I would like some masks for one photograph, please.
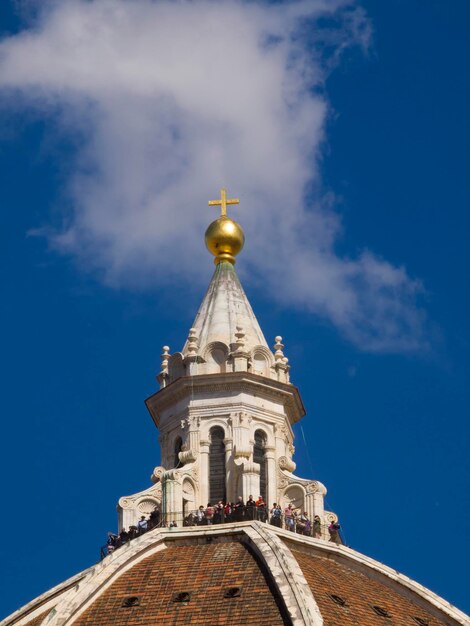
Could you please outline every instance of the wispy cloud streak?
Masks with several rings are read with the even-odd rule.
[[[332,63],[338,63],[342,48],[352,45],[368,46],[369,26],[361,10],[342,0],[314,0],[273,5],[238,1],[73,0],[47,3],[32,26],[0,43],[0,85],[5,101],[35,108],[59,121],[61,132],[78,137],[73,171],[67,182],[68,226],[43,230],[57,250],[76,256],[88,269],[97,270],[108,284],[157,286],[174,279],[198,280],[198,267],[207,262],[198,236],[208,223],[207,200],[224,184],[243,199],[237,211],[249,239],[242,260],[254,280],[261,281],[269,294],[331,320],[352,342],[369,351],[413,350],[423,346],[423,315],[415,303],[422,286],[405,272],[365,250],[358,258],[341,258],[335,251],[342,225],[330,202],[324,199],[318,168],[329,109],[323,90],[325,78]]]

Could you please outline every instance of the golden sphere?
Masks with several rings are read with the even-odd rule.
[[[233,264],[235,263],[235,256],[240,252],[243,247],[245,238],[244,233],[240,225],[227,216],[221,216],[210,224],[207,229],[205,235],[205,242],[209,251],[216,257],[214,261],[217,264],[224,260],[229,261]]]

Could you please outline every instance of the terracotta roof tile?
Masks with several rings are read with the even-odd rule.
[[[385,584],[330,559],[305,553],[291,548],[294,555],[312,591],[324,619],[325,626],[419,626],[419,622],[414,618],[422,619],[421,626],[441,626],[450,622],[438,619],[406,597]],[[343,607],[333,599],[332,595],[337,596],[346,603]],[[385,610],[387,616],[379,615],[373,607]]]
[[[242,543],[234,541],[200,545],[172,546],[145,559],[121,575],[75,622],[75,626],[147,626],[158,624],[187,625],[221,625],[268,624],[272,626],[282,626],[284,622],[278,602],[256,560]],[[239,597],[225,598],[224,594],[229,588],[239,587],[242,591]],[[174,602],[174,595],[181,593],[190,593],[190,601]]]

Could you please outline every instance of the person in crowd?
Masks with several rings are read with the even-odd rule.
[[[288,530],[293,532],[295,529],[295,514],[291,503],[290,502],[286,508],[285,506],[284,512],[284,516],[285,528]]]
[[[157,505],[150,514],[148,523],[149,529],[152,528],[158,527],[160,523],[160,511]]]
[[[298,534],[303,534],[303,533],[305,526],[305,522],[303,518],[303,515],[302,514],[296,518],[295,532],[300,533]]]
[[[263,497],[260,495],[256,502],[257,519],[262,522],[266,522],[267,518],[266,504],[264,501]]]
[[[111,554],[115,549],[117,546],[118,539],[118,535],[110,531],[107,534],[107,554]]]
[[[119,543],[121,547],[123,545],[129,541],[129,535],[125,528],[122,528],[121,532],[119,534]]]
[[[308,517],[307,512],[304,511],[300,516],[297,521],[297,529],[296,527],[297,532],[307,536],[311,536],[311,529],[312,527],[310,519]]]
[[[314,516],[313,525],[313,536],[319,540],[322,536],[322,528],[320,516],[316,515]]]
[[[183,520],[183,526],[188,527],[193,526],[197,524],[197,513],[190,512]]]
[[[229,502],[227,502],[224,507],[224,519],[226,523],[232,522],[232,518],[233,504]]]
[[[212,525],[215,511],[213,506],[209,503],[208,502],[207,507],[205,512],[206,522],[208,525]]]
[[[245,507],[242,496],[239,496],[237,502],[235,503],[232,515],[235,522],[243,521],[245,516]]]
[[[129,528],[128,534],[129,536],[129,540],[131,540],[137,537],[139,533],[138,531],[138,527],[134,525],[131,525]]]
[[[341,542],[340,534],[339,532],[341,527],[339,523],[337,522],[332,521],[328,527],[328,531],[330,536],[330,542],[333,542],[339,545],[343,542]]]
[[[282,510],[280,506],[276,503],[274,503],[272,508],[270,512],[271,517],[270,520],[270,524],[279,528],[281,528],[282,512]]]
[[[141,516],[141,517],[137,525],[139,534],[143,534],[147,531],[148,527],[148,522],[145,516]]]
[[[197,525],[205,525],[206,521],[204,508],[202,504],[199,508],[196,513],[197,521]]]
[[[245,505],[245,518],[248,520],[255,520],[256,504],[252,495],[250,495]]]
[[[224,516],[224,505],[221,499],[219,501],[214,508],[214,514],[213,523],[215,524],[219,524],[223,522]]]

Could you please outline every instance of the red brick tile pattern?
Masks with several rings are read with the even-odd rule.
[[[348,568],[329,559],[303,553],[297,550],[292,551],[313,593],[322,614],[325,626],[418,626],[418,622],[413,617],[421,618],[428,626],[440,626],[451,622],[437,619],[420,607],[383,583],[372,579],[361,573]],[[378,616],[373,609],[373,605],[386,609],[390,617]],[[342,607],[337,604],[331,599],[330,594],[339,596],[346,601],[346,606]]]
[[[234,625],[281,626],[285,624],[279,608],[266,580],[255,559],[241,542],[233,542],[183,546],[172,546],[149,557],[121,575],[77,620],[73,626],[107,626],[203,625],[211,626]],[[172,601],[173,595],[180,592],[192,593],[189,603],[176,603]],[[224,592],[230,587],[241,587],[241,597],[224,598]],[[132,596],[139,597],[139,605],[128,608],[122,606],[123,601]]]

